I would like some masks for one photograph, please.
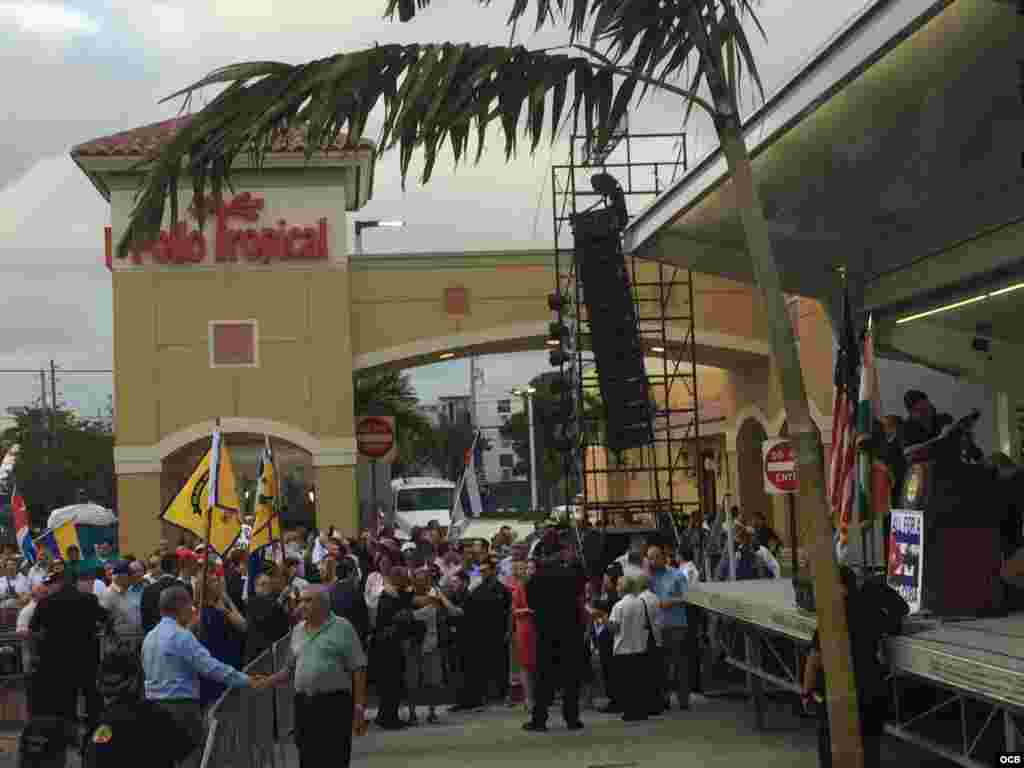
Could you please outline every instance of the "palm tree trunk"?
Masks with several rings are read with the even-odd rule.
[[[770,343],[780,382],[790,435],[797,444],[799,491],[797,508],[805,533],[801,538],[810,544],[810,555],[823,663],[826,676],[833,758],[833,765],[849,768],[863,768],[864,759],[845,605],[840,589],[837,566],[833,557],[833,535],[825,488],[825,477],[822,446],[811,419],[797,346],[781,286],[762,205],[754,182],[751,162],[738,120],[718,126],[719,137],[731,175],[736,201],[752,262],[754,276],[761,291],[769,323]]]

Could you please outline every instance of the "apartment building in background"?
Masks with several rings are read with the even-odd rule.
[[[513,442],[502,437],[500,429],[514,414],[523,410],[522,400],[506,392],[491,392],[481,387],[476,396],[476,425],[480,430],[482,435],[489,443],[489,448],[481,452],[478,474],[481,481],[490,485],[507,482],[528,480],[528,474],[516,474],[519,462],[515,452]],[[441,396],[437,402],[418,405],[418,411],[430,420],[436,428],[443,423],[473,424],[473,408],[472,397],[468,395]]]
[[[514,443],[501,435],[501,428],[514,414],[522,411],[524,407],[522,399],[505,392],[491,392],[483,389],[478,393],[477,410],[478,424],[483,434],[490,443],[490,448],[482,453],[482,472],[488,484],[494,484],[528,480],[528,473],[516,474],[516,468],[523,469],[514,449]]]

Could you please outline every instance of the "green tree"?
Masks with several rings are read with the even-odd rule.
[[[384,371],[372,373],[357,374],[354,380],[355,411],[357,415],[386,415],[394,418],[398,455],[396,463],[400,465],[410,465],[415,463],[425,444],[430,444],[434,439],[432,426],[429,420],[417,410],[419,402],[409,376],[398,371]]]
[[[844,651],[824,654],[832,730],[842,765],[859,768],[863,763],[845,609],[831,546],[832,533],[825,490],[823,451],[811,417],[797,348],[742,127],[739,107],[741,82],[751,79],[763,97],[763,90],[744,26],[747,21],[760,28],[749,0],[519,0],[514,0],[508,22],[513,26],[535,5],[537,27],[562,22],[568,25],[568,51],[532,51],[520,46],[436,44],[377,45],[366,50],[337,54],[298,65],[267,61],[238,64],[218,70],[175,95],[189,97],[206,86],[227,86],[183,128],[150,165],[129,224],[117,248],[125,255],[133,242],[156,238],[169,199],[172,223],[178,224],[178,184],[183,172],[191,178],[201,219],[207,186],[218,200],[236,156],[245,152],[258,165],[266,155],[275,132],[292,125],[306,125],[308,157],[347,128],[349,140],[358,142],[375,107],[382,101],[385,111],[379,146],[399,149],[403,179],[415,149],[424,150],[423,181],[429,180],[440,147],[449,143],[457,163],[468,152],[474,128],[479,160],[489,124],[499,123],[509,159],[515,154],[521,117],[534,150],[540,143],[547,120],[555,133],[565,113],[602,147],[631,105],[641,83],[640,100],[651,86],[672,94],[706,112],[713,122],[731,176],[732,190],[768,318],[770,344],[801,467],[799,508],[807,524],[823,646]],[[388,0],[386,13],[405,22],[428,10],[431,0]]]
[[[4,431],[0,439],[5,444],[19,443],[20,451],[14,474],[16,484],[26,503],[34,526],[44,526],[49,513],[58,508],[79,502],[86,499],[110,508],[116,508],[116,492],[113,451],[114,439],[110,424],[105,420],[82,419],[73,412],[57,408],[55,412],[34,406],[9,409],[8,413],[16,419],[15,425]]]
[[[470,421],[449,420],[446,416],[442,416],[439,425],[432,430],[431,437],[418,445],[417,465],[421,467],[429,467],[439,470],[445,478],[457,482],[461,476],[465,466],[465,455],[473,444],[476,431]],[[482,452],[490,449],[491,443],[482,433],[478,439],[476,451],[478,460]]]
[[[559,433],[565,422],[562,404],[562,393],[569,384],[559,371],[551,371],[539,375],[528,383],[536,391],[532,394],[534,415],[535,444],[538,462],[538,491],[542,506],[553,498],[554,489],[565,482],[565,449],[559,446]],[[529,411],[525,408],[511,416],[501,430],[502,437],[512,441],[518,461],[515,474],[528,476],[530,467],[529,444]],[[601,400],[588,392],[585,396],[584,422],[590,432],[588,443],[598,443],[596,432],[602,427]],[[578,490],[571,481],[566,495],[572,497]]]

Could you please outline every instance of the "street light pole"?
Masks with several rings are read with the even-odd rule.
[[[362,233],[364,229],[375,228],[403,228],[405,223],[401,220],[356,220],[354,226],[353,255],[358,256],[363,255],[363,246]],[[377,495],[377,461],[371,458],[370,463],[370,519],[367,524],[376,528],[379,517],[377,508],[378,504]]]
[[[533,399],[536,390],[534,387],[513,389],[513,394],[524,398],[527,404],[529,440],[529,459],[531,490],[531,511],[535,511],[539,508],[538,497],[537,466]]]
[[[362,233],[364,229],[375,228],[404,228],[405,222],[401,220],[360,220],[354,222],[354,232],[353,255],[359,256],[363,254]]]
[[[526,396],[528,411],[529,444],[530,456],[531,490],[531,510],[535,512],[538,508],[538,489],[536,465],[537,461],[536,456],[534,414],[533,394],[529,392]]]

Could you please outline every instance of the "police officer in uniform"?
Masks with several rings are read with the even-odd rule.
[[[98,689],[104,699],[105,709],[89,739],[87,746],[87,768],[125,768],[138,765],[141,759],[148,768],[170,768],[187,757],[192,751],[191,736],[181,728],[170,714],[142,698],[140,683],[142,672],[137,656],[127,646],[108,654],[101,665],[98,677]]]
[[[564,564],[561,556],[556,551],[553,555],[541,549],[538,572],[527,586],[527,604],[534,614],[536,632],[537,674],[536,698],[531,720],[522,726],[524,730],[538,732],[547,731],[548,710],[552,703],[556,688],[563,690],[562,711],[568,730],[577,731],[584,727],[579,717],[579,700],[584,658],[582,644],[584,626],[581,575],[577,570]]]

